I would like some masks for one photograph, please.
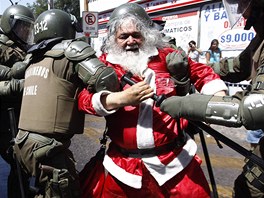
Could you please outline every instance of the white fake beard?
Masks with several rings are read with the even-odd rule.
[[[137,53],[131,52],[133,51],[123,52],[121,55],[122,61],[120,64],[124,69],[129,71],[135,75],[141,76],[142,78],[143,74],[143,73],[147,67],[147,66],[149,60],[149,56],[148,55],[144,53],[144,51],[139,50],[139,52]]]
[[[143,77],[143,73],[147,67],[148,61],[149,63],[149,58],[150,56],[147,50],[138,49],[140,50],[138,52],[128,51],[123,50],[118,52],[116,52],[112,51],[111,55],[114,59],[114,63],[117,64],[121,65],[121,67],[135,75],[137,75],[141,77]]]

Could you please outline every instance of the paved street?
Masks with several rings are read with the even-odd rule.
[[[205,135],[208,133],[204,133],[212,167],[216,184],[217,186],[218,194],[220,198],[231,198],[232,192],[233,183],[235,179],[240,173],[244,164],[244,157],[229,147],[222,143],[223,148],[219,148],[214,138],[211,136]],[[223,134],[224,134],[237,143],[241,145],[247,149],[248,145],[245,141],[246,130],[241,128],[242,129],[233,129],[216,126],[212,128],[214,128]],[[210,182],[202,148],[200,142],[199,136],[198,135],[196,141],[198,145],[198,154],[203,160],[202,167],[208,179],[208,182]]]
[[[204,134],[207,144],[207,146],[213,168],[214,175],[217,186],[219,198],[230,198],[231,196],[232,188],[234,180],[239,173],[243,164],[243,156],[234,151],[224,144],[222,143],[223,148],[221,150],[217,145],[215,140],[212,136],[208,136],[206,132]],[[72,141],[71,148],[75,156],[77,164],[77,169],[80,171],[89,160],[98,150],[100,146],[99,139],[103,132],[105,123],[103,118],[92,116],[87,116],[86,118],[85,133],[81,135],[75,135]],[[238,143],[246,147],[248,146],[245,141],[245,129],[241,128],[237,129],[221,127],[212,125],[212,127],[216,129],[225,135],[231,138]],[[0,158],[0,192],[1,198],[6,198],[6,194],[3,190],[3,186],[6,181],[7,172],[6,167],[2,162]],[[203,160],[202,166],[207,177],[210,184],[210,182],[203,153],[200,142],[199,135],[195,135],[195,140],[198,145],[198,154]]]
[[[8,174],[9,168],[8,164],[1,158],[1,155],[0,158],[0,195],[2,198],[6,198],[7,197],[6,186]]]

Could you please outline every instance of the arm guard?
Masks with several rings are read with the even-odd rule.
[[[243,97],[242,103],[243,105],[241,109],[242,119],[243,124],[245,127],[246,128],[252,130],[260,129],[264,129],[264,121],[262,115],[263,117],[264,107],[264,95],[262,94],[252,94],[248,96],[247,95],[244,99]]]
[[[65,56],[70,60],[78,62],[76,69],[78,73],[78,75],[83,82],[88,85],[88,87],[89,91],[94,92],[98,92],[102,90],[117,91],[119,91],[120,86],[119,83],[117,76],[115,72],[112,68],[108,67],[107,67],[101,62],[99,60],[95,55],[95,51],[86,43],[82,41],[74,41],[66,48],[65,52]]]
[[[231,127],[241,127],[242,125],[246,128],[251,130],[260,129],[264,129],[263,115],[264,109],[264,94],[252,94],[243,98],[244,99],[240,100],[235,97],[229,96],[213,96],[197,94],[194,94],[183,97],[174,96],[165,100],[161,103],[160,108],[162,111],[167,113],[174,118],[184,117],[184,118],[196,121],[202,121],[207,123],[221,125]]]
[[[162,111],[167,113],[174,118],[178,118],[183,117],[187,119],[198,121],[208,122],[208,123],[234,127],[239,127],[242,125],[240,120],[239,111],[239,101],[235,98],[227,96],[222,97],[218,96],[205,95],[197,94],[192,94],[187,96],[183,97],[174,96],[167,99],[162,102],[160,108]]]

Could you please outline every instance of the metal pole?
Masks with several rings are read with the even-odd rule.
[[[89,4],[88,0],[84,0],[84,11],[89,11]],[[86,41],[90,46],[91,42],[91,38],[90,37],[86,37]]]
[[[48,10],[53,9],[54,8],[54,4],[53,0],[48,0]]]
[[[238,144],[230,139],[223,135],[219,132],[203,123],[201,122],[188,120],[195,125],[206,132],[214,137],[218,140],[220,141],[231,148],[245,157],[251,160],[263,169],[264,169],[264,160]]]
[[[88,7],[90,6],[88,5],[88,3],[89,5],[88,0],[84,0],[84,11],[89,11]]]
[[[206,143],[203,132],[204,131],[200,130],[199,133],[202,147],[206,163],[209,176],[211,184],[213,194],[213,198],[218,198],[217,186],[215,181],[212,167],[210,160],[209,154],[208,151],[206,144]]]

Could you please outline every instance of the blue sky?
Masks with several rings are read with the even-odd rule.
[[[10,6],[11,4],[9,0],[0,0],[0,15],[2,15],[2,14],[6,8]],[[27,6],[25,5],[28,3],[33,4],[31,3],[35,2],[35,0],[13,0],[11,1],[15,4],[17,1],[18,3],[18,4]]]

